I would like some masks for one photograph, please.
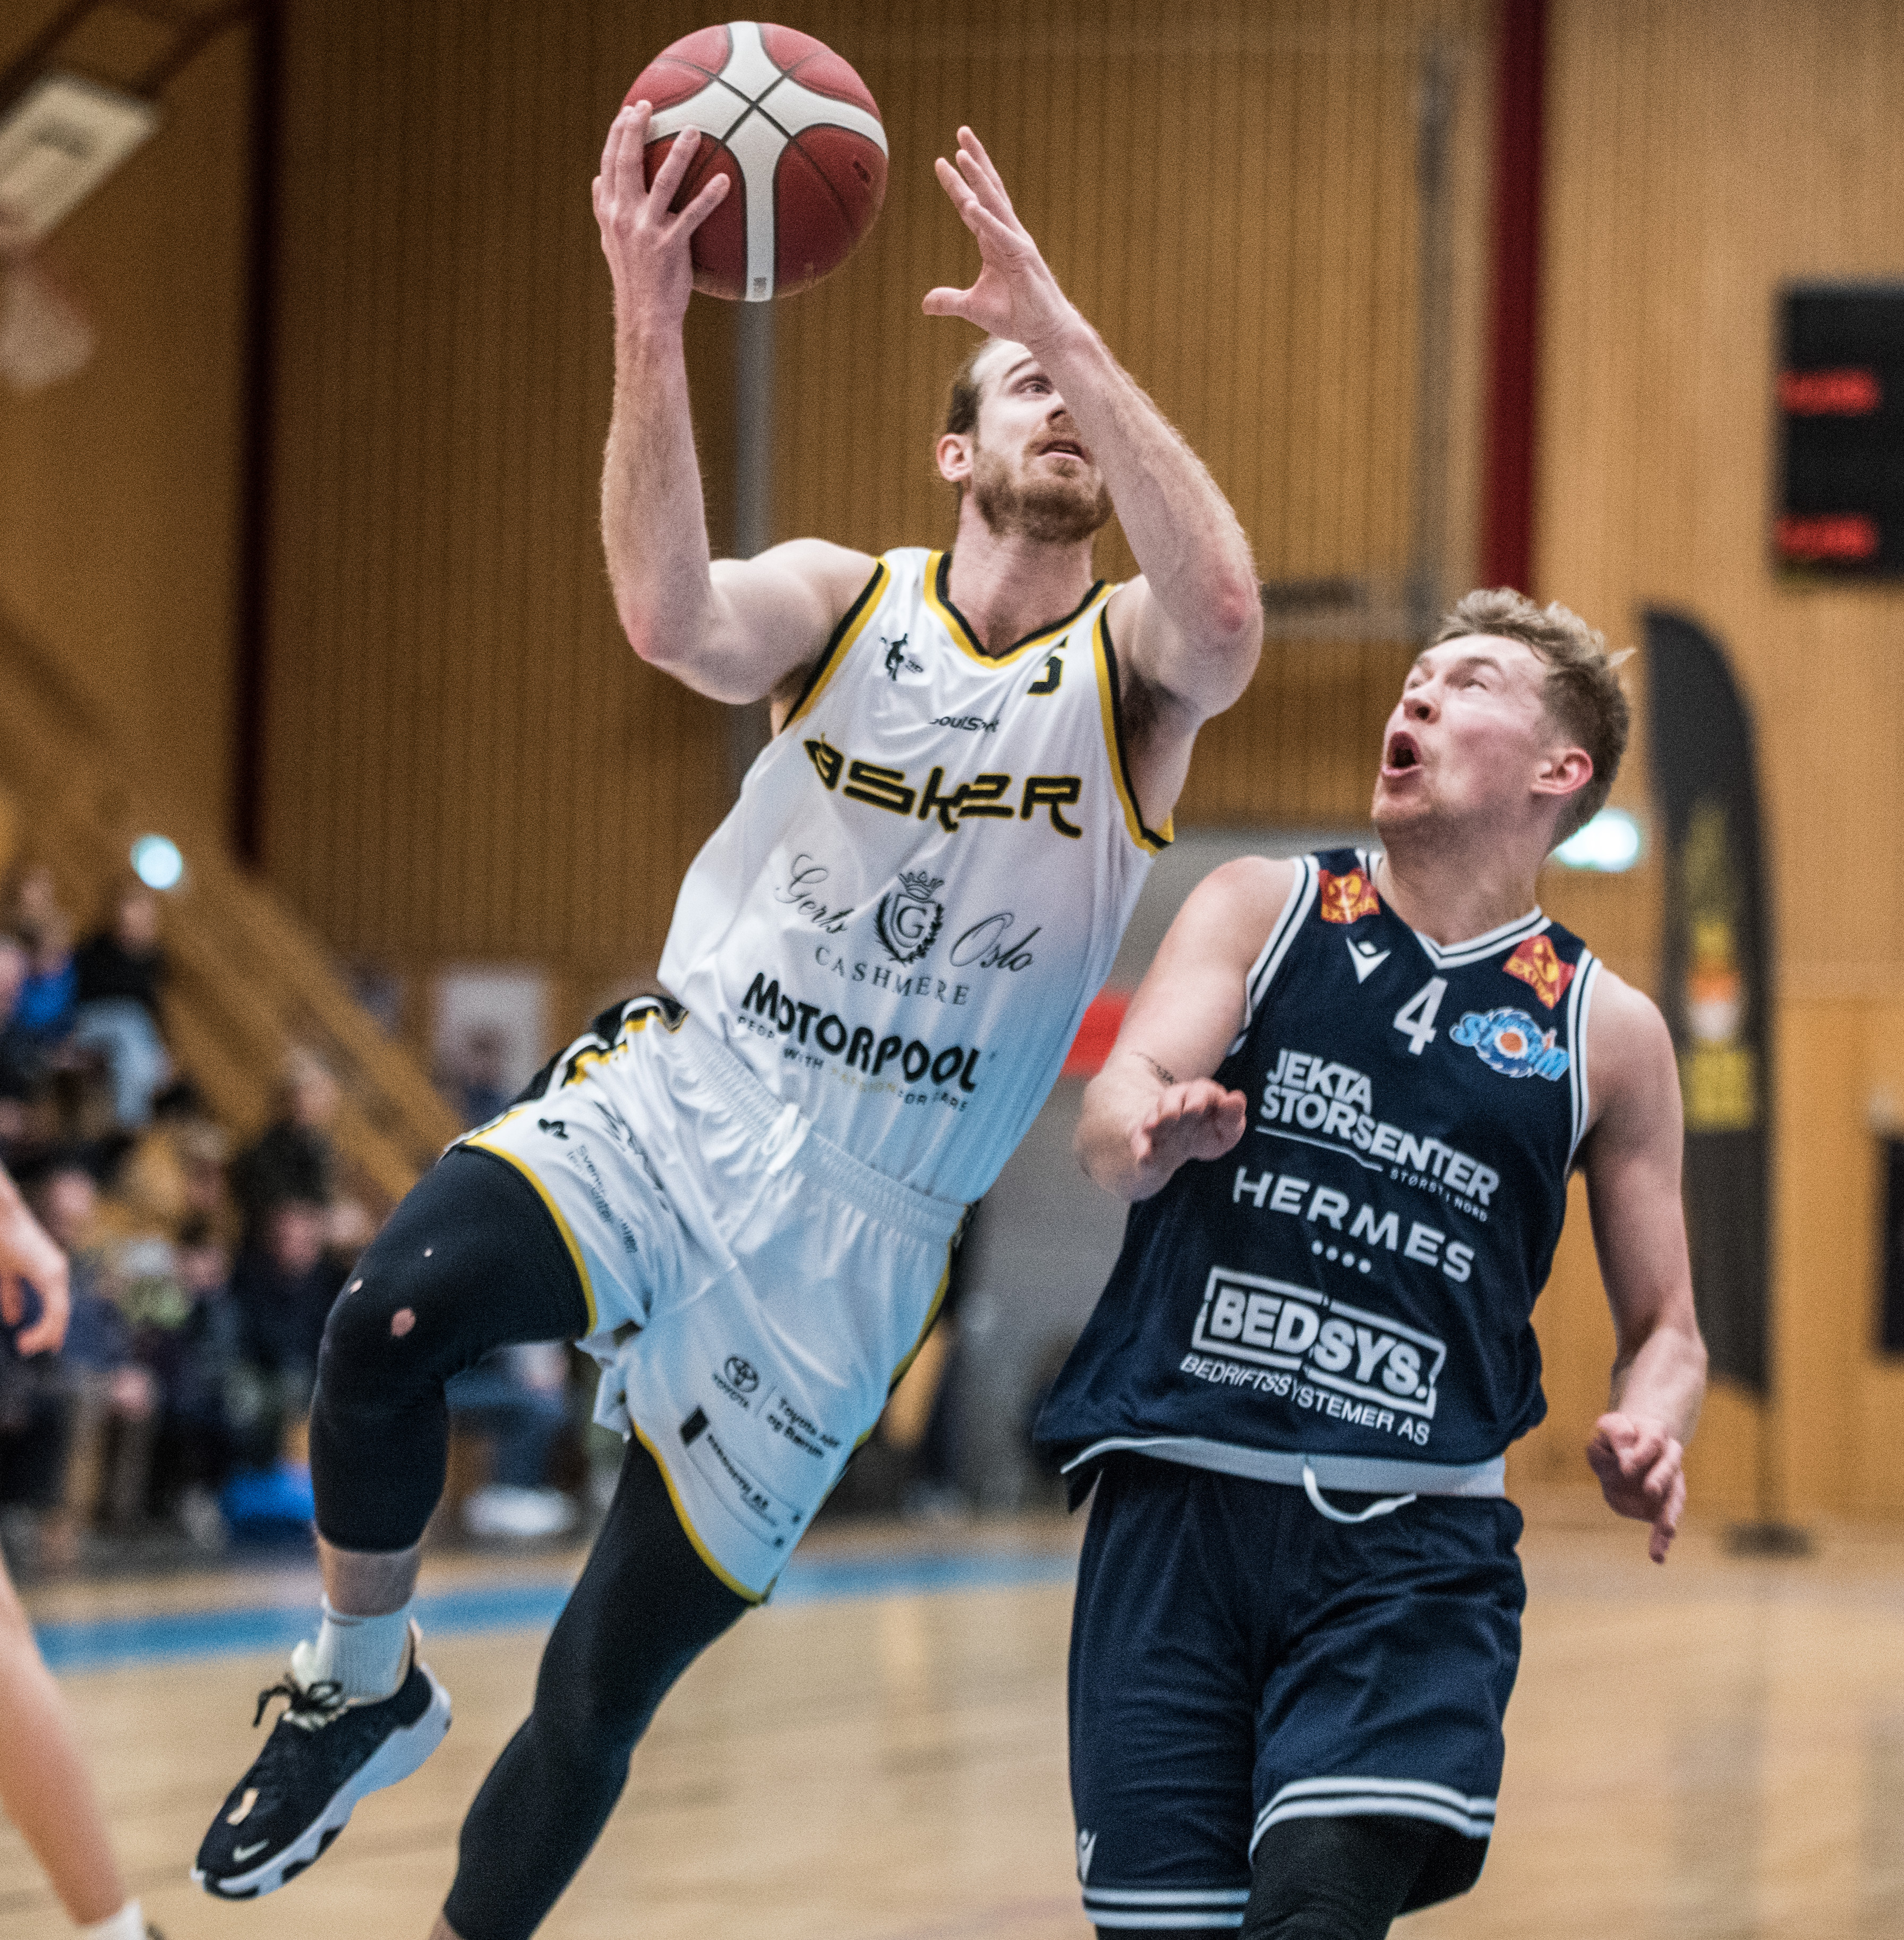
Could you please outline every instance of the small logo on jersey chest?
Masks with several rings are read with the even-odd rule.
[[[1365,874],[1358,868],[1339,876],[1325,870],[1319,872],[1318,913],[1324,921],[1337,924],[1350,924],[1367,915],[1379,914],[1382,906]]]
[[[1372,941],[1348,938],[1344,939],[1351,958],[1358,986],[1388,959],[1391,952],[1387,949],[1380,949]]]
[[[1467,1012],[1449,1033],[1454,1042],[1473,1048],[1482,1061],[1497,1072],[1515,1078],[1537,1075],[1556,1081],[1570,1069],[1569,1051],[1555,1045],[1553,1029],[1544,1032],[1524,1011],[1501,1006],[1484,1013]]]
[[[902,671],[918,674],[924,672],[923,665],[906,652],[909,635],[902,635],[895,641],[882,641],[887,649],[883,663],[885,671],[890,681],[897,683]]]
[[[1552,1009],[1557,1006],[1576,975],[1577,965],[1561,962],[1549,937],[1543,934],[1522,942],[1501,966],[1506,973],[1528,984],[1542,1006]]]
[[[889,956],[903,966],[922,959],[937,937],[945,919],[943,906],[933,898],[943,881],[922,871],[901,873],[899,887],[891,891],[879,902],[874,923],[879,939]]]

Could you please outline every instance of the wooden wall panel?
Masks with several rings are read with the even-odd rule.
[[[52,257],[96,324],[99,349],[87,370],[59,386],[25,398],[0,386],[0,604],[41,644],[120,743],[147,798],[178,803],[204,826],[224,827],[228,805],[246,294],[249,87],[248,34],[233,30],[212,44],[165,92],[163,124],[153,140],[73,215],[53,242]],[[0,66],[11,59],[58,11],[50,1],[11,0],[0,8]]]
[[[1727,1396],[1711,1421],[1726,1446],[1725,1487],[1762,1495],[1762,1507],[1802,1518],[1838,1509],[1904,1512],[1904,1473],[1893,1453],[1904,1429],[1904,1383],[1872,1357],[1874,1153],[1869,1123],[1872,1089],[1893,1063],[1904,1000],[1904,691],[1894,664],[1904,603],[1896,589],[1836,590],[1781,581],[1768,566],[1776,291],[1784,279],[1903,273],[1904,154],[1895,108],[1904,96],[1904,16],[1878,0],[1792,8],[1774,1],[1555,0],[1539,529],[1541,585],[1629,638],[1644,603],[1679,605],[1725,642],[1759,726],[1780,977],[1775,1028],[1775,1407],[1761,1447],[1752,1409]]]
[[[1438,36],[1458,65],[1456,273],[1464,293],[1476,285],[1485,178],[1476,149],[1485,123],[1491,12],[1482,0],[1350,0],[1264,7],[1211,0],[1162,16],[1132,1],[940,7],[917,0],[878,10],[842,0],[804,12],[800,23],[848,49],[881,102],[893,148],[888,200],[879,227],[846,271],[780,309],[779,525],[871,548],[949,538],[955,503],[931,459],[950,374],[973,340],[964,325],[921,319],[919,299],[935,283],[969,280],[977,253],[931,172],[964,119],[978,129],[1060,280],[1202,456],[1240,513],[1266,578],[1401,578],[1407,568],[1417,292],[1415,101],[1424,47]],[[1373,749],[1409,654],[1394,646],[1327,642],[1271,648],[1252,694],[1205,732],[1179,817],[1187,823],[1339,823],[1366,814]],[[1458,533],[1467,516],[1477,371],[1467,356],[1456,399]],[[1099,570],[1124,578],[1135,565],[1114,526],[1100,547]]]
[[[720,712],[636,663],[614,621],[597,538],[597,483],[611,382],[610,297],[588,195],[603,135],[629,82],[650,53],[698,22],[692,8],[613,8],[579,0],[529,8],[447,0],[388,11],[301,0],[289,9],[279,476],[274,544],[266,853],[272,875],[343,950],[404,965],[455,957],[540,959],[591,980],[652,962],[681,873],[721,807]],[[690,340],[717,529],[724,520],[727,320],[698,305]]]

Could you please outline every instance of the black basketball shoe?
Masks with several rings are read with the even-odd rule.
[[[407,1672],[395,1694],[379,1701],[347,1700],[336,1682],[311,1679],[309,1643],[295,1646],[286,1679],[260,1693],[255,1725],[273,1696],[284,1695],[288,1701],[259,1756],[225,1801],[201,1845],[191,1877],[209,1892],[226,1899],[247,1899],[274,1890],[307,1867],[337,1837],[359,1799],[407,1776],[420,1765],[444,1737],[452,1719],[449,1694],[417,1655],[418,1631],[412,1623]]]

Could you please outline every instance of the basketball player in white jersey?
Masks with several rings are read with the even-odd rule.
[[[766,1593],[931,1323],[965,1207],[986,1189],[1047,1094],[1169,825],[1199,724],[1242,692],[1260,647],[1258,584],[1239,524],[1205,471],[1062,292],[970,131],[937,172],[982,258],[972,287],[932,290],[924,307],[988,333],[958,379],[937,462],[960,496],[955,546],[870,556],[814,539],[784,544],[748,562],[710,560],[681,335],[690,288],[690,236],[726,192],[722,177],[669,214],[696,140],[690,130],[644,186],[647,106],[637,104],[611,130],[594,197],[615,291],[617,378],[603,486],[603,533],[618,615],[637,653],[702,693],[732,703],[771,698],[775,735],[684,882],[660,968],[669,996],[619,1005],[553,1063],[517,1105],[454,1148],[401,1206],[349,1283],[327,1328],[311,1434],[326,1606],[318,1638],[293,1653],[285,1714],[206,1835],[196,1876],[224,1897],[270,1891],[318,1856],[364,1794],[413,1769],[447,1728],[448,1700],[417,1655],[407,1609],[422,1529],[443,1484],[445,1377],[503,1341],[579,1336],[604,1367],[597,1415],[632,1438],[615,1502],[543,1660],[534,1711],[493,1769],[467,1821],[439,1937],[511,1940],[532,1932],[594,1842],[653,1709],[695,1654]],[[1144,575],[1119,587],[1094,578],[1092,540],[1116,507]]]

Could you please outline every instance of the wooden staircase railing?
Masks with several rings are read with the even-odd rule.
[[[162,832],[177,843],[187,864],[184,883],[165,898],[164,942],[170,968],[164,1008],[175,1057],[203,1090],[216,1116],[241,1139],[251,1136],[269,1120],[275,1085],[294,1047],[315,1050],[337,1075],[344,1100],[333,1135],[343,1164],[382,1216],[459,1130],[456,1120],[412,1056],[385,1036],[352,994],[321,940],[266,886],[236,867],[219,835],[142,801],[98,712],[46,651],[0,612],[0,785],[18,840],[66,883],[107,886],[126,877],[131,843],[142,832]]]

